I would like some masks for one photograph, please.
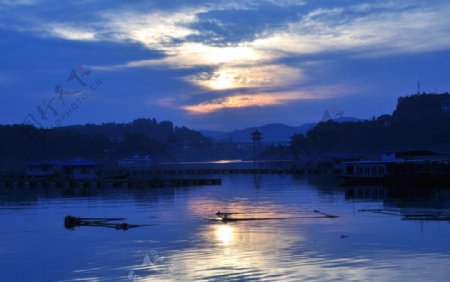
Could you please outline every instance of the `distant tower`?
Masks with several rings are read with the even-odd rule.
[[[255,130],[255,131],[251,133],[251,140],[253,141],[253,145],[254,161],[254,166],[257,159],[257,154],[261,145],[262,133],[257,130]]]
[[[418,80],[417,85],[417,94],[420,94],[421,93],[421,89],[420,80]]]

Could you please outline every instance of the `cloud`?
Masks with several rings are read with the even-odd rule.
[[[311,97],[302,93],[297,93],[293,93],[249,94],[235,95],[209,101],[194,105],[190,105],[184,106],[181,108],[192,114],[208,114],[216,111],[221,110],[228,108],[235,108],[258,107],[266,106],[271,105],[277,105],[285,103],[291,100],[297,100],[301,98],[306,99],[311,99]]]
[[[187,42],[171,47],[165,47],[164,52],[166,56],[162,59],[156,59],[132,61],[125,64],[109,66],[93,66],[93,68],[100,70],[117,70],[125,68],[156,67],[168,67],[177,69],[182,68],[193,68],[201,66],[218,66],[224,64],[251,64],[267,62],[276,57],[269,52],[261,51],[256,50],[247,44],[243,43],[235,46],[224,47],[210,46],[200,43]]]
[[[51,25],[49,28],[49,32],[55,36],[60,38],[69,40],[88,41],[95,40],[96,38],[96,33],[92,31],[79,29],[67,26],[63,26]]]
[[[211,90],[220,90],[240,88],[262,88],[285,87],[301,80],[302,78],[300,69],[281,65],[263,65],[249,66],[245,65],[231,66],[224,65],[219,67],[211,73],[205,72],[189,77],[188,81]]]
[[[188,42],[172,48],[168,52],[169,58],[165,61],[172,65],[190,66],[209,65],[217,65],[227,63],[250,63],[263,60],[268,59],[263,53],[256,50],[244,42],[235,46],[229,46],[222,47],[210,46],[200,43],[192,43]]]
[[[353,5],[316,8],[306,1],[279,0],[253,1],[248,0],[241,3],[209,2],[202,4],[185,5],[166,10],[141,10],[119,7],[108,11],[100,9],[95,20],[83,22],[85,29],[77,29],[75,24],[69,20],[50,24],[44,19],[34,22],[42,28],[34,28],[35,33],[45,31],[55,37],[71,40],[113,40],[123,42],[131,41],[138,42],[148,48],[163,51],[171,58],[161,63],[187,66],[192,65],[217,64],[241,60],[248,61],[277,59],[279,56],[306,55],[328,52],[370,53],[378,55],[388,55],[393,53],[434,51],[450,47],[450,42],[446,40],[450,27],[450,20],[447,16],[450,12],[450,4],[437,1],[418,2],[392,1],[362,2]],[[0,0],[4,4],[30,4],[36,2],[31,0],[16,1]],[[279,6],[279,10],[273,11],[266,5]],[[227,31],[218,34],[211,26]],[[235,15],[243,11],[243,19]],[[216,41],[207,39],[215,36],[219,36]],[[221,42],[220,46],[213,45],[217,40]],[[297,6],[302,9],[291,8]]]
[[[309,74],[320,68],[320,63],[326,57],[329,61],[353,58],[357,56],[375,56],[382,57],[450,49],[448,35],[450,31],[450,3],[430,1],[425,4],[419,1],[362,1],[349,5],[341,5],[336,2],[319,6],[310,1],[274,0],[257,1],[249,0],[241,2],[190,2],[181,6],[166,4],[170,7],[146,6],[140,10],[123,6],[94,12],[94,20],[85,21],[81,28],[69,19],[36,20],[37,27],[30,30],[61,39],[83,41],[98,41],[120,43],[137,43],[147,50],[157,50],[161,55],[156,58],[122,61],[118,64],[92,66],[93,70],[115,71],[131,68],[163,68],[171,70],[183,69],[176,76],[194,86],[197,91],[186,96],[202,96],[197,103],[191,101],[188,105],[176,105],[190,113],[205,114],[229,108],[242,108],[280,105],[293,101],[334,97],[339,94],[330,90],[331,95],[313,95],[309,92],[292,90],[302,86]],[[177,104],[172,97],[159,99],[157,105],[162,107]],[[298,63],[299,58],[304,61],[311,60],[317,64]],[[181,93],[170,93],[175,97]]]
[[[433,51],[450,48],[450,41],[446,40],[450,25],[450,19],[444,15],[450,14],[450,5],[412,6],[396,1],[374,3],[366,3],[345,7],[315,9],[301,16],[299,20],[290,22],[280,27],[263,32],[254,39],[249,35],[249,39],[228,45],[213,45],[191,36],[204,34],[205,30],[197,29],[202,27],[193,24],[199,22],[199,15],[208,13],[210,8],[205,7],[178,11],[171,13],[155,12],[151,13],[137,12],[110,13],[105,15],[105,33],[120,41],[130,40],[141,43],[148,48],[161,50],[166,55],[164,59],[132,61],[122,65],[108,67],[112,70],[130,67],[151,67],[190,68],[200,66],[211,66],[218,67],[224,64],[266,64],[282,58],[313,55],[324,53],[343,52],[349,55],[382,56],[407,53]],[[227,24],[221,19],[220,24]]]
[[[306,1],[298,0],[265,0],[266,2],[274,5],[285,6],[299,6],[306,5]]]
[[[229,5],[221,4],[200,6],[170,11],[139,11],[133,10],[101,12],[101,20],[93,25],[96,29],[77,30],[68,25],[50,26],[50,33],[54,36],[71,40],[113,40],[121,42],[137,42],[149,49],[161,51],[167,56],[162,59],[133,61],[115,66],[109,66],[110,70],[132,67],[153,67],[188,68],[200,66],[212,66],[217,67],[222,64],[242,64],[269,63],[282,58],[311,55],[334,52],[344,52],[350,55],[367,55],[384,56],[405,53],[433,51],[450,48],[450,41],[446,40],[450,25],[450,20],[446,15],[450,13],[450,4],[430,5],[407,5],[398,1],[386,1],[374,3],[364,3],[343,7],[314,9],[307,13],[299,14],[298,10],[294,10],[297,19],[280,25],[268,25],[268,17],[250,23],[268,28],[267,30],[241,28],[241,33],[248,34],[235,43],[235,32],[222,34],[224,44],[216,45],[205,37],[219,36],[211,32],[205,25],[197,25],[202,21],[212,22],[215,26],[223,25],[227,30],[236,20],[230,16],[222,17],[223,13],[228,13]],[[296,1],[274,1],[267,1],[275,5],[294,5]],[[249,5],[258,12],[258,5],[248,0],[243,6]],[[278,23],[280,18],[271,18],[270,23]]]
[[[239,94],[241,93],[226,95],[225,97],[213,99],[194,104],[181,106],[181,108],[191,114],[197,115],[202,114],[208,114],[226,109],[235,108],[264,107],[282,105],[292,102],[310,100],[320,100],[338,96],[342,96],[351,92],[351,88],[340,85],[335,85],[335,86],[307,88],[302,90],[280,91],[267,91],[260,93],[249,93]]]
[[[232,91],[222,93],[218,92],[215,98],[209,99],[207,94],[196,98],[196,102],[188,102],[186,98],[181,103],[185,104],[177,107],[193,115],[201,115],[208,114],[231,108],[240,109],[255,107],[265,107],[287,105],[296,102],[317,100],[322,100],[353,95],[360,92],[362,88],[343,84],[335,84],[333,85],[319,86],[297,87],[297,89],[286,90],[268,89],[251,89],[246,92],[238,90],[234,92]],[[169,107],[175,108],[174,99]]]
[[[256,39],[251,36],[244,36],[244,41],[217,46],[192,35],[202,34],[201,26],[195,25],[205,13],[216,25],[224,24],[225,17],[214,22],[214,15],[208,8],[191,9],[187,15],[185,11],[179,11],[172,14],[144,13],[113,15],[106,24],[119,40],[130,40],[139,42],[148,48],[158,48],[166,55],[163,59],[131,61],[125,64],[103,68],[111,70],[124,68],[159,67],[192,69],[207,66],[208,70],[198,72],[186,76],[184,80],[203,89],[199,94],[204,96],[203,90],[218,91],[237,89],[252,89],[256,94],[221,93],[222,97],[180,107],[193,114],[205,114],[229,108],[241,108],[284,104],[288,101],[318,98],[301,92],[293,91],[292,87],[301,85],[305,80],[309,68],[315,66],[283,65],[280,60],[288,62],[290,58],[338,52],[343,55],[352,56],[385,56],[405,53],[429,51],[450,47],[445,35],[450,25],[450,21],[442,15],[449,11],[450,5],[444,5],[439,9],[428,7],[410,6],[394,1],[379,3],[366,3],[343,7],[314,9],[300,16],[296,20],[259,34]],[[337,96],[336,92],[330,92],[329,97]],[[163,100],[162,106],[167,106],[167,100]],[[291,87],[287,90],[281,89]]]
[[[12,78],[11,77],[6,75],[0,74],[0,84],[6,83],[12,80]]]
[[[175,40],[182,40],[188,36],[197,33],[187,25],[197,20],[197,14],[205,10],[201,8],[196,9],[189,9],[177,12],[165,12],[161,11],[151,12],[137,12],[133,11],[119,12],[111,12],[103,13],[102,16],[105,20],[103,24],[107,34],[119,41],[133,41],[138,42],[149,48],[156,49],[166,49],[167,46],[171,46]]]
[[[410,8],[405,10],[403,5],[395,6],[393,1],[383,7],[390,7],[390,9],[368,13],[371,9],[378,9],[383,6],[365,5],[358,5],[345,8],[317,9],[307,14],[299,21],[290,23],[287,28],[274,31],[268,36],[258,39],[253,42],[254,49],[275,50],[293,55],[307,55],[328,52],[347,52],[352,54],[356,53],[382,56],[405,53],[433,51],[450,48],[450,41],[446,40],[450,27],[450,20],[447,16],[450,12],[450,4]],[[362,10],[366,13],[354,13],[358,10]]]
[[[261,6],[262,5],[269,5],[274,6],[285,7],[302,6],[307,4],[307,1],[299,0],[242,0],[240,1],[227,1],[231,7],[233,7],[243,9],[254,9]]]
[[[37,3],[39,1],[35,0],[0,0],[0,6],[24,6],[33,5]]]
[[[174,107],[176,104],[176,99],[172,97],[164,97],[158,99],[149,101],[149,104],[155,104],[162,107],[169,108],[174,108]]]

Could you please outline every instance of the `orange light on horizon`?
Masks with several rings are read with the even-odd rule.
[[[278,93],[256,94],[244,94],[231,96],[219,99],[215,99],[208,102],[201,103],[196,105],[191,105],[183,106],[182,108],[192,114],[207,114],[221,110],[229,108],[263,107],[264,106],[281,105],[293,100],[305,100],[318,99],[308,94],[300,92],[287,92],[285,93]]]

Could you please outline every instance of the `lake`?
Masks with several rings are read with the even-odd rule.
[[[0,188],[0,281],[7,281],[281,281],[448,281],[450,276],[450,224],[445,217],[450,211],[450,190],[426,187],[343,187],[327,177],[319,176],[312,177],[285,175],[221,175],[223,185],[181,188],[103,189],[92,190],[72,189]],[[119,221],[143,226],[121,230],[114,229],[114,225],[76,227],[70,230],[64,227],[65,215],[101,218],[125,218]],[[225,223],[215,220],[217,210],[236,213],[232,218],[253,219]]]

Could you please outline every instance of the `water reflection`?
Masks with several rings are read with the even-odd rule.
[[[218,225],[214,225],[214,231],[215,237],[217,241],[224,245],[228,245],[234,241],[235,239],[234,227],[230,225],[222,224]]]
[[[125,231],[129,229],[134,228],[146,226],[150,226],[151,225],[135,224],[131,224],[124,222],[123,223],[124,218],[84,218],[76,217],[69,215],[64,218],[64,227],[69,230],[73,230],[78,227],[95,227],[110,228],[118,230],[122,230]],[[121,220],[122,222],[116,222]]]
[[[288,228],[277,228],[275,233],[273,227],[250,224],[225,224],[215,223],[206,227],[198,236],[203,236],[207,242],[172,253],[166,259],[167,264],[158,271],[150,272],[144,281],[228,281],[232,280],[299,281],[309,280],[318,281],[378,281],[382,280],[399,281],[415,281],[420,280],[424,277],[432,281],[445,280],[447,271],[442,271],[444,266],[449,267],[449,254],[432,253],[417,253],[411,250],[399,250],[394,247],[390,250],[371,246],[365,252],[356,253],[351,249],[358,246],[351,243],[345,243],[341,251],[332,247],[322,233],[302,234],[300,230],[293,231]],[[315,240],[310,236],[316,236]]]
[[[0,262],[3,280],[98,281],[229,281],[255,280],[276,281],[328,280],[349,281],[399,281],[448,280],[450,273],[450,223],[429,221],[423,222],[401,220],[401,217],[357,211],[361,209],[392,209],[404,211],[428,207],[445,212],[450,202],[445,190],[428,190],[424,195],[392,189],[379,188],[345,188],[321,181],[289,176],[263,175],[256,180],[252,175],[225,175],[221,186],[180,189],[126,189],[97,191],[89,196],[66,196],[48,191],[31,195],[21,195],[32,191],[2,191],[0,215]],[[83,215],[95,217],[124,217],[131,223],[154,224],[151,228],[136,228],[129,232],[117,232],[108,228],[79,228],[76,233],[61,228],[61,219],[68,214]],[[223,223],[212,220],[218,210],[238,213],[237,217],[294,217],[288,220],[274,220],[242,221]],[[337,214],[339,218],[320,217],[314,210],[329,214]],[[34,203],[28,206],[22,203]]]
[[[351,186],[345,188],[345,195],[347,200],[382,201],[384,207],[415,208],[425,208],[446,209],[450,209],[450,188],[443,187],[421,186],[414,186],[408,185],[406,186]]]
[[[173,254],[170,259],[173,265],[175,271],[180,270],[177,274],[185,280],[191,281],[226,280],[243,280],[260,279],[272,276],[278,279],[282,279],[283,268],[280,264],[280,259],[287,258],[289,254],[288,250],[295,244],[300,244],[302,236],[298,234],[291,233],[286,229],[279,227],[276,233],[271,229],[258,224],[233,224],[213,223],[206,226],[196,235],[204,239],[203,243]],[[196,263],[194,258],[201,258],[201,261]],[[186,264],[186,262],[194,259],[193,263]]]

